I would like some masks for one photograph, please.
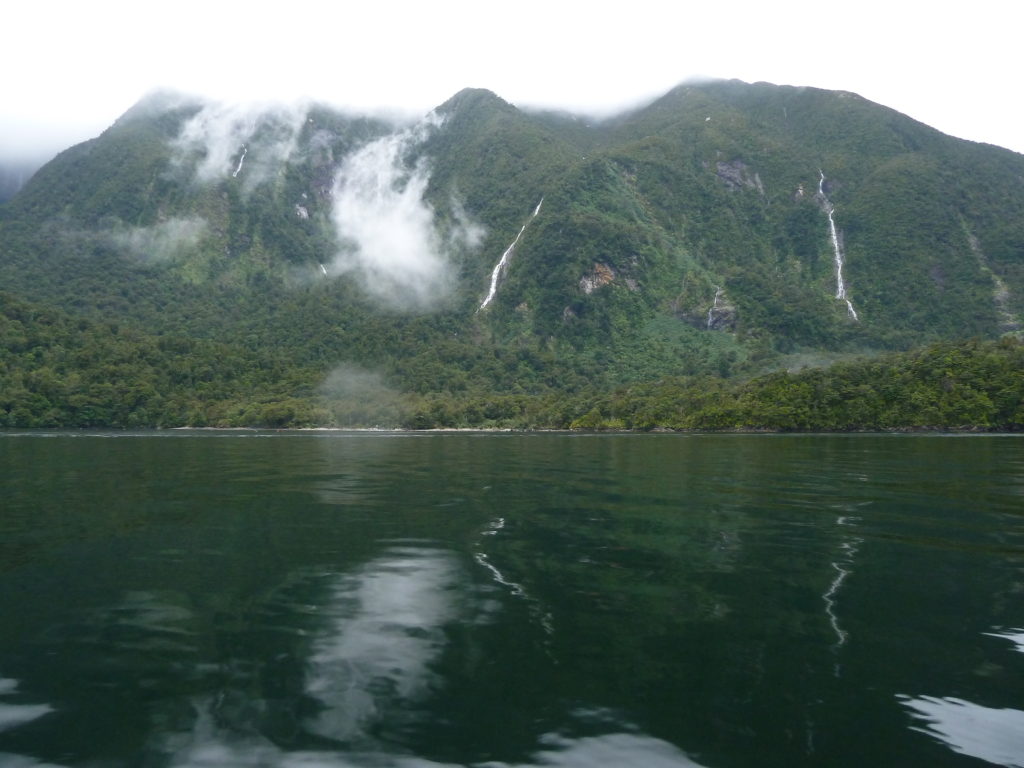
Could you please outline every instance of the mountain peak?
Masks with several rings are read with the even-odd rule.
[[[512,105],[488,89],[467,87],[461,90],[438,107],[437,111],[443,113],[450,113],[464,110],[488,108],[496,108],[515,109]]]
[[[204,101],[200,97],[171,89],[162,88],[149,91],[145,94],[131,107],[115,121],[115,125],[121,123],[128,122],[142,118],[152,118],[153,116],[183,108],[199,108]]]

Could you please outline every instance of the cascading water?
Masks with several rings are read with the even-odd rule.
[[[718,307],[718,302],[724,290],[719,286],[715,286],[716,290],[712,306],[709,310],[707,318],[707,324],[706,326],[708,330],[712,330],[713,314]]]
[[[493,299],[496,294],[497,284],[507,265],[514,248],[520,239],[526,228],[529,224],[539,213],[543,202],[543,198],[541,198],[529,219],[524,223],[519,232],[513,241],[504,252],[496,265],[492,271],[489,290],[487,295],[477,311],[483,310]]]
[[[238,164],[235,170],[232,174],[232,178],[236,178],[241,171],[243,166],[244,160],[247,152],[247,148],[244,144],[242,148],[243,150],[241,156],[240,156]]]
[[[836,268],[836,276],[837,286],[835,298],[845,302],[848,310],[848,316],[855,321],[859,320],[858,314],[847,296],[842,272],[844,264],[844,259],[834,220],[834,207],[825,194],[824,189],[825,177],[823,171],[819,169],[820,176],[818,194],[829,221],[830,236],[834,251],[834,257]]]

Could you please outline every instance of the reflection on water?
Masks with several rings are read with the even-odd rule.
[[[511,595],[521,598],[527,602],[530,608],[531,615],[543,628],[548,635],[554,634],[554,628],[551,615],[540,602],[531,596],[523,585],[517,582],[509,580],[491,561],[482,544],[474,550],[474,558],[477,563],[488,571],[494,582],[504,588],[508,589]],[[504,518],[499,517],[488,524],[481,536],[493,537],[499,535],[505,527],[506,523]],[[488,538],[481,541],[487,542]]]
[[[826,591],[822,596],[826,606],[826,613],[836,638],[835,649],[845,645],[848,638],[848,632],[842,628],[835,610],[836,596],[843,583],[852,571],[853,564],[861,539],[854,537],[847,537],[840,545],[840,556],[830,564],[837,574]],[[857,519],[846,516],[840,516],[836,522],[837,526],[850,526]]]
[[[827,766],[922,765],[956,768],[978,758],[1008,766],[1024,763],[1021,680],[1024,669],[1024,518],[1020,510],[1024,439],[866,436],[486,435],[223,434],[23,437],[0,433],[0,728],[0,768],[240,765],[425,768]],[[935,697],[892,698],[905,691],[939,693]]]
[[[135,591],[126,593],[122,601],[108,611],[99,612],[93,624],[97,634],[90,638],[97,646],[115,647],[119,652],[126,652],[153,659],[163,654],[170,655],[194,653],[196,632],[188,626],[196,618],[181,594],[169,591]]]
[[[1008,640],[1016,646],[1015,650],[1024,654],[1024,629],[1011,629],[1005,631],[984,633],[990,636]]]
[[[301,728],[322,738],[330,748],[286,750],[265,733],[257,719],[225,718],[223,694],[194,703],[196,716],[191,730],[163,741],[173,766],[394,766],[398,768],[441,768],[458,765],[411,756],[400,743],[386,739],[386,734],[401,735],[401,721],[429,720],[429,699],[444,683],[430,668],[446,650],[445,626],[460,619],[460,595],[465,586],[465,576],[451,552],[412,541],[390,547],[385,553],[351,573],[332,576],[324,605],[294,605],[323,621],[309,645],[308,658],[302,663],[305,694],[316,703],[316,712],[303,720]],[[576,767],[642,765],[648,768],[700,768],[671,743],[645,735],[607,713],[582,710],[569,715],[584,724],[613,732],[573,737],[560,732],[540,735],[533,761],[511,763],[491,761],[464,764],[481,768]]]
[[[267,768],[494,768],[539,768],[544,765],[559,768],[619,768],[623,766],[641,766],[645,768],[703,768],[676,747],[665,741],[632,731],[574,738],[558,733],[545,734],[538,741],[538,749],[527,762],[512,763],[493,761],[466,763],[439,762],[406,754],[371,751],[320,751],[314,750],[285,752],[266,739],[236,738],[216,733],[205,718],[196,731],[194,743],[174,756],[172,765],[182,768],[222,768],[226,766],[263,766]]]
[[[1024,711],[1006,708],[1002,709],[984,707],[958,698],[940,698],[925,696],[917,698],[900,697],[916,719],[921,721],[926,725],[914,729],[933,737],[958,753],[978,758],[997,765],[1020,768],[1024,765]]]
[[[348,765],[349,761],[322,749],[308,750],[302,746],[330,747],[351,754],[380,752],[383,739],[424,718],[423,703],[443,682],[431,669],[446,646],[445,628],[460,617],[460,596],[466,577],[453,553],[424,542],[392,542],[380,555],[348,573],[318,571],[296,574],[252,611],[255,623],[271,638],[271,660],[235,658],[228,663],[232,670],[220,691],[191,701],[193,720],[189,730],[162,737],[160,751],[172,754],[174,765],[285,765],[317,763]],[[258,666],[277,669],[272,679]]]
[[[0,678],[0,732],[19,727],[31,722],[53,711],[51,706],[43,704],[10,703],[9,699],[17,697],[18,682],[14,679]],[[31,758],[9,753],[0,752],[0,768],[46,768],[46,766]]]
[[[542,746],[529,763],[484,762],[467,764],[442,763],[418,757],[377,753],[306,751],[284,752],[269,742],[241,741],[233,743],[211,740],[200,743],[174,761],[174,766],[202,768],[223,768],[227,766],[264,766],[268,768],[409,768],[530,768],[553,765],[558,768],[618,768],[622,766],[641,766],[645,768],[702,768],[677,748],[665,741],[634,733],[617,733],[608,735],[572,739],[556,734],[547,735],[541,739]],[[25,765],[37,765],[29,760]]]
[[[8,699],[15,698],[18,686],[17,680],[4,678],[0,678],[0,732],[19,726],[37,719],[54,710],[51,706],[44,704],[18,703],[11,703]]]
[[[596,766],[617,766],[634,765],[649,768],[685,768],[699,766],[677,748],[664,741],[639,734],[621,733],[604,736],[589,737],[573,740],[551,735],[543,740],[547,748],[538,753],[535,761],[522,766],[563,766],[567,768],[592,768]],[[506,765],[497,763],[484,765]]]
[[[541,747],[528,763],[518,763],[488,762],[479,764],[479,768],[531,768],[535,766],[556,766],[560,768],[584,768],[630,766],[642,766],[646,768],[702,768],[671,743],[636,732],[621,732],[602,735],[570,738],[560,734],[548,734],[540,738]]]
[[[392,711],[412,704],[440,682],[430,673],[429,665],[445,647],[444,626],[457,617],[455,601],[463,577],[450,553],[439,550],[407,546],[394,548],[352,574],[339,577],[333,586],[324,610],[328,619],[327,631],[314,642],[307,668],[305,691],[322,704],[323,710],[306,725],[311,731],[333,740],[347,742],[367,733],[371,726]]]
[[[0,753],[0,765],[4,768],[62,768],[64,767],[48,762],[44,762],[28,757],[20,755],[5,753]]]

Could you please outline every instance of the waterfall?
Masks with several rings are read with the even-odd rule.
[[[323,275],[326,277],[328,276],[328,273],[325,267],[322,263],[321,264],[320,262],[319,267]]]
[[[707,318],[707,323],[706,327],[708,330],[712,330],[713,314],[718,307],[718,302],[724,290],[719,286],[715,286],[716,290],[712,306],[709,310]]]
[[[834,251],[834,257],[836,268],[836,291],[835,298],[844,301],[847,307],[849,317],[857,321],[859,317],[847,295],[842,272],[844,264],[844,259],[834,220],[834,207],[825,194],[824,189],[825,177],[823,171],[819,169],[820,176],[818,194],[829,221],[830,236]]]
[[[245,156],[247,151],[247,147],[243,144],[243,150],[236,168],[232,175],[233,178],[237,177],[242,169],[244,161]]]
[[[484,309],[493,299],[496,293],[498,281],[506,268],[514,248],[518,242],[528,225],[539,213],[543,202],[543,196],[538,203],[529,219],[524,223],[515,238],[505,251],[492,271],[489,290],[487,295],[477,311]]]

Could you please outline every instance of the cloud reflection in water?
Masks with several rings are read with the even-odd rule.
[[[352,573],[337,575],[319,615],[326,618],[325,626],[312,641],[304,675],[304,693],[321,705],[320,711],[302,721],[304,729],[338,748],[288,751],[254,730],[243,733],[220,725],[212,701],[202,702],[191,731],[171,747],[173,765],[200,768],[229,765],[246,766],[349,768],[526,768],[530,766],[576,767],[638,765],[648,768],[701,768],[672,744],[646,735],[614,719],[601,718],[600,727],[616,732],[574,738],[558,732],[539,736],[537,750],[527,762],[440,763],[418,756],[378,736],[381,726],[391,729],[396,721],[423,711],[442,681],[432,669],[446,648],[445,625],[465,618],[460,595],[466,574],[451,552],[409,541],[393,547]],[[572,720],[593,721],[583,713],[572,712]]]
[[[985,633],[986,635],[1007,640],[1014,644],[1016,651],[1024,653],[1024,629],[1017,628],[998,632]]]
[[[989,708],[960,699],[925,696],[915,698],[900,696],[901,701],[924,726],[913,728],[945,744],[955,752],[977,758],[997,765],[1015,768],[1024,768],[1024,712],[1007,708],[1003,709]]]
[[[373,720],[381,718],[390,708],[422,698],[435,682],[429,668],[445,647],[443,626],[458,616],[453,600],[461,574],[451,555],[441,550],[398,546],[353,574],[339,577],[330,601],[331,629],[315,642],[308,667],[305,691],[324,705],[324,709],[306,725],[311,732],[343,742],[362,734]]]
[[[0,701],[0,732],[17,727],[37,719],[46,714],[53,711],[52,707],[46,704],[33,704],[13,703]],[[18,686],[17,681],[9,678],[0,678],[0,695],[5,697],[16,693]],[[4,764],[0,757],[0,765]]]
[[[271,768],[528,768],[547,766],[558,768],[607,768],[623,766],[642,766],[646,768],[703,768],[684,753],[668,742],[638,733],[612,733],[603,735],[570,739],[558,734],[550,734],[540,738],[541,747],[527,763],[488,762],[467,764],[441,763],[415,756],[375,752],[283,751],[268,741],[248,739],[231,742],[211,737],[197,740],[191,749],[176,756],[175,766],[194,768],[220,768],[224,766],[264,766]]]

